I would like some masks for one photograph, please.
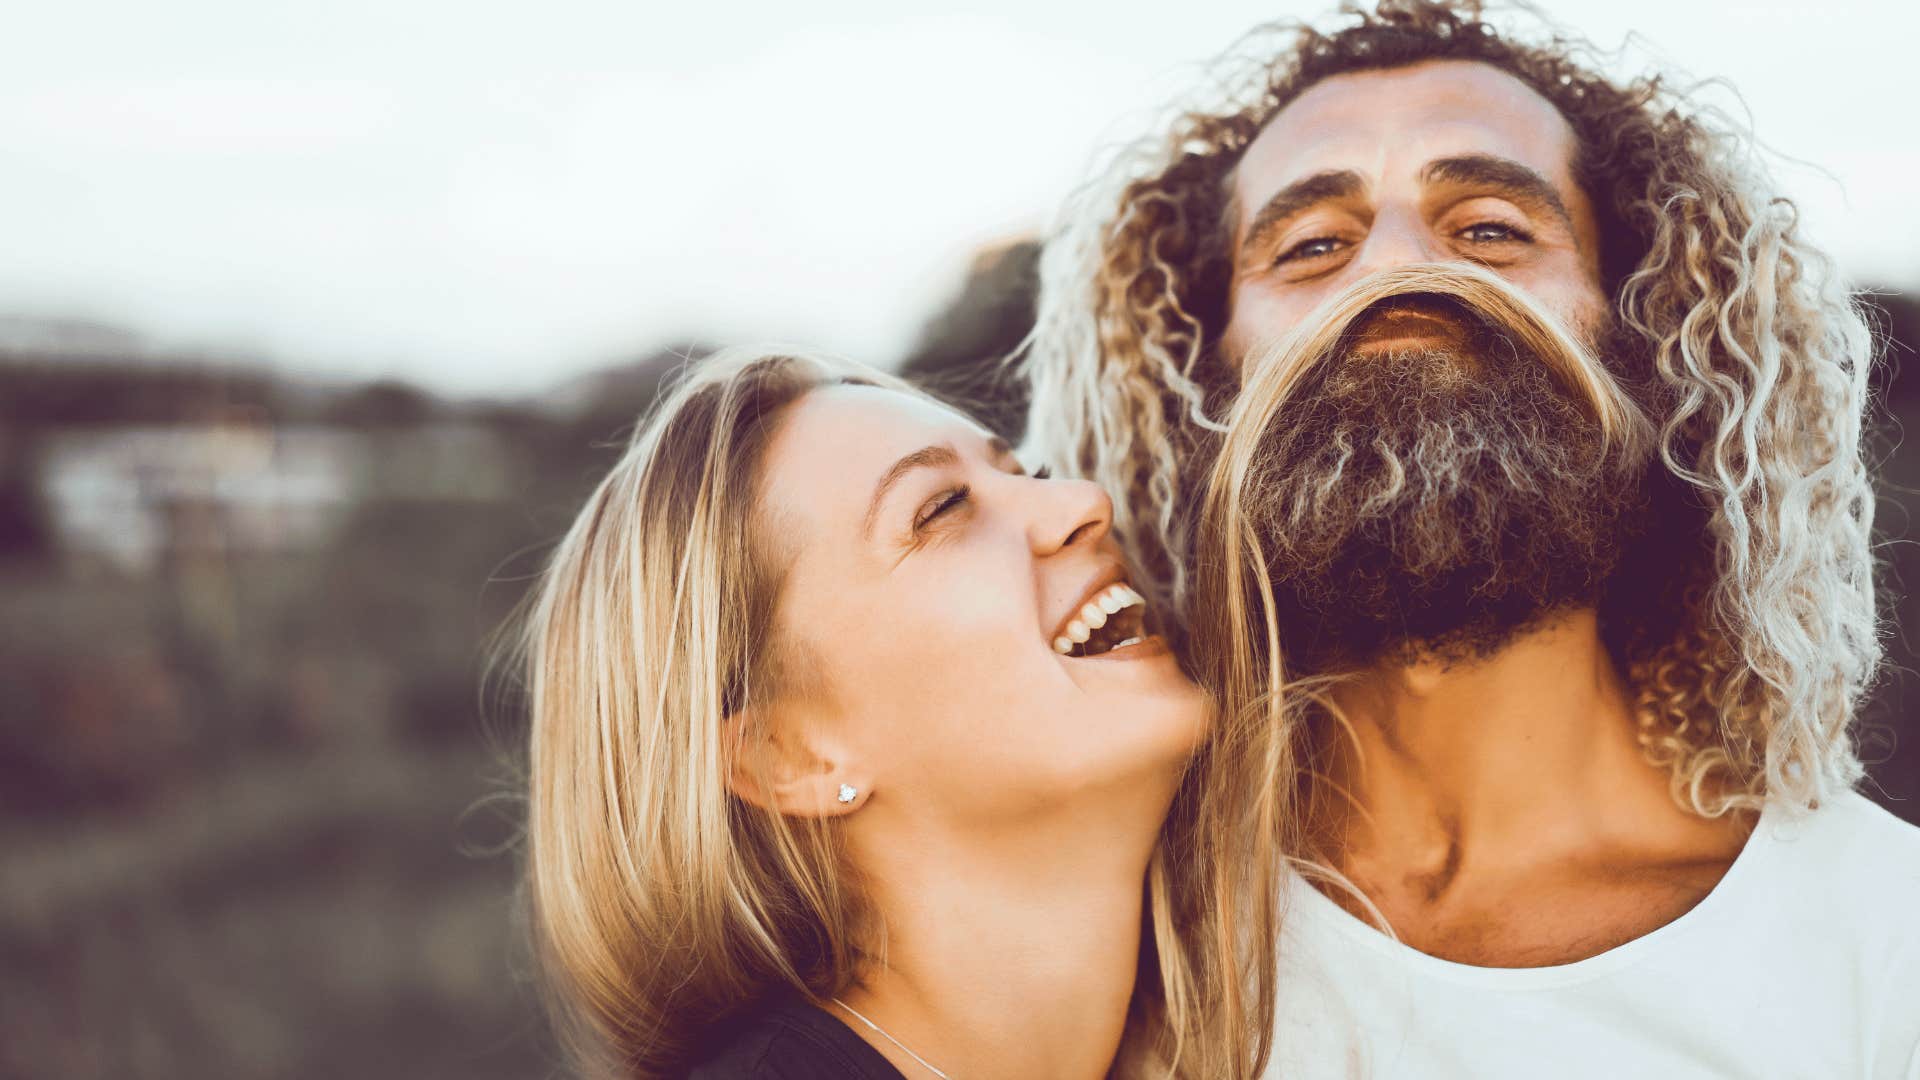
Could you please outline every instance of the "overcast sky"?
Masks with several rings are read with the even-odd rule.
[[[879,362],[895,360],[980,246],[1040,228],[1100,145],[1136,133],[1147,111],[1190,84],[1199,64],[1263,18],[1328,11],[1332,3],[1063,3],[999,0],[956,7],[890,2],[778,3],[552,0],[511,5],[449,0],[172,0],[164,4],[67,0],[14,9],[0,38],[0,315],[87,317],[132,327],[163,349],[209,347],[335,376],[395,374],[460,394],[526,391],[677,338],[806,340]],[[1762,0],[1729,7],[1693,0],[1587,0],[1544,4],[1555,20],[1610,48],[1637,32],[1629,67],[1654,62],[1734,82],[1771,149],[1812,165],[1773,164],[1812,231],[1856,281],[1920,289],[1920,5],[1906,0]]]

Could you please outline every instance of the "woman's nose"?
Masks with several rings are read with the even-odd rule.
[[[1030,541],[1035,554],[1046,555],[1079,544],[1096,542],[1105,537],[1111,528],[1113,513],[1112,499],[1099,485],[1091,481],[1072,479],[1046,479],[1033,483],[1033,508],[1029,526]]]

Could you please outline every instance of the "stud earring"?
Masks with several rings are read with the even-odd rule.
[[[838,787],[837,799],[840,804],[850,804],[857,798],[858,792],[854,786],[843,783]]]

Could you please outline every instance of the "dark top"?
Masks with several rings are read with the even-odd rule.
[[[897,1069],[839,1018],[797,996],[784,996],[769,1000],[712,1030],[688,1073],[690,1080],[906,1080]]]

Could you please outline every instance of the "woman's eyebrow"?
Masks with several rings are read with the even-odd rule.
[[[907,454],[895,461],[879,479],[871,496],[862,527],[863,538],[871,538],[872,530],[882,504],[890,490],[906,475],[919,468],[932,467],[949,467],[959,464],[959,453],[949,444],[938,444],[924,447]]]

